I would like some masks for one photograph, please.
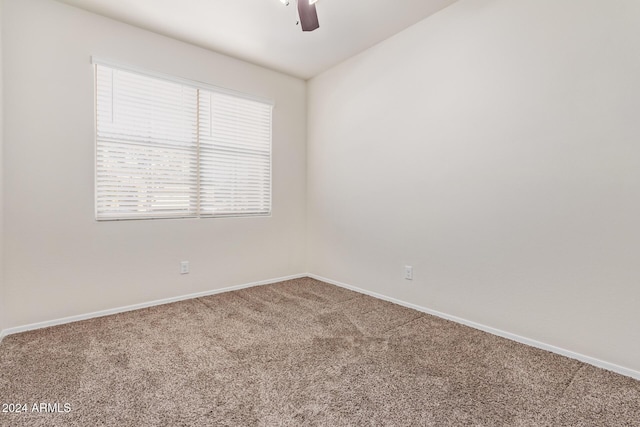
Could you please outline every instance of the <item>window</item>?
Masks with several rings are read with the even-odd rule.
[[[96,63],[96,219],[101,220],[160,218],[187,218],[270,215],[271,211],[271,140],[272,106],[270,102],[184,80],[161,77],[114,67],[104,63]]]

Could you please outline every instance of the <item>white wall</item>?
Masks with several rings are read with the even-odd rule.
[[[74,315],[305,272],[306,82],[48,0],[21,0],[4,3],[5,122],[5,269],[9,328]],[[94,222],[94,103],[91,55],[164,73],[205,82],[275,100],[273,131],[273,217],[267,218]],[[191,274],[179,276],[179,262],[183,259],[191,262]]]
[[[308,87],[308,261],[312,273],[640,371],[640,119],[640,2],[633,0],[461,0],[454,5],[311,80]],[[414,282],[401,279],[404,264],[414,265]]]
[[[0,335],[5,328],[5,304],[4,269],[4,202],[3,195],[4,183],[3,178],[4,174],[3,151],[4,134],[3,129],[3,75],[2,71],[3,67],[2,43],[3,23],[3,1],[0,0]]]

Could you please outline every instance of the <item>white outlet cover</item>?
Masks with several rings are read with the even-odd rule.
[[[188,274],[189,272],[189,262],[187,261],[182,261],[180,264],[180,273],[183,274]]]

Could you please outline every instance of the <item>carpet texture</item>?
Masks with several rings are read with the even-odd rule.
[[[378,426],[640,426],[640,382],[608,371],[312,279],[306,278],[191,300],[9,336],[0,344],[0,403],[28,404],[28,412],[0,414],[1,426],[240,426],[369,425]],[[34,403],[59,403],[58,412],[32,412]],[[64,412],[64,403],[70,404],[70,412]]]

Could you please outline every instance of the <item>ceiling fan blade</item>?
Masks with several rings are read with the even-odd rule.
[[[301,26],[303,31],[312,31],[319,28],[319,23],[315,4],[309,4],[309,0],[298,0],[298,10]]]

